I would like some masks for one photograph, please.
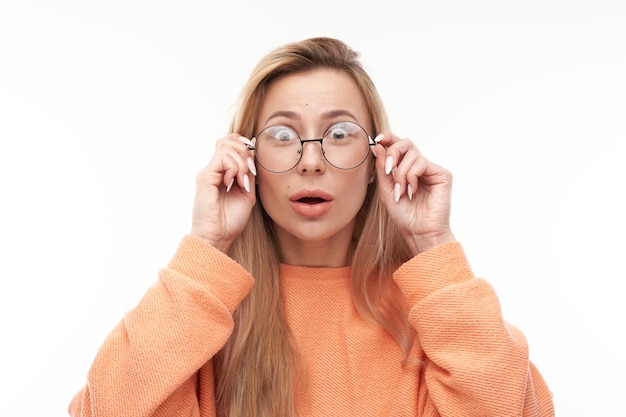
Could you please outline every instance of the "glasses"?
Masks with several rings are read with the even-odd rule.
[[[304,144],[308,142],[319,142],[321,146],[321,152],[326,161],[334,167],[343,170],[348,170],[356,168],[366,160],[370,152],[370,146],[375,146],[374,142],[362,126],[354,122],[345,121],[334,124],[327,129],[322,138],[316,139],[301,139],[294,129],[285,125],[273,125],[265,128],[252,138],[253,146],[248,146],[248,150],[255,150],[255,157],[257,161],[265,170],[275,173],[284,173],[294,168],[299,162],[302,156]]]

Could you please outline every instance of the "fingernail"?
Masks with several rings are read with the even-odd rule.
[[[381,141],[384,137],[384,133],[383,135],[382,133],[378,135],[374,138],[374,142],[377,143]]]
[[[244,187],[247,192],[250,192],[250,186],[249,179],[247,174],[246,173],[243,177],[243,182]]]
[[[375,158],[377,158],[376,149],[375,149],[376,147],[375,146],[371,146],[371,150],[373,155],[374,155]]]
[[[234,183],[235,179],[234,177],[233,177],[230,182],[228,186],[227,187],[226,192],[229,192]]]
[[[407,192],[408,194],[409,200],[412,200],[413,192],[411,184],[408,184],[407,188]]]
[[[386,160],[385,169],[385,173],[388,174],[390,173],[393,167],[393,158],[392,156],[388,156]]]
[[[249,169],[255,177],[257,175],[256,166],[255,168],[254,162],[251,157],[247,157],[247,158],[246,162]]]
[[[394,199],[396,203],[398,203],[400,198],[400,184],[398,183],[396,183],[394,187]]]
[[[254,145],[251,141],[251,140],[243,136],[241,136],[240,135],[239,140],[245,144],[250,146],[254,146]]]

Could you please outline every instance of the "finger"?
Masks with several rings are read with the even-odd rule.
[[[408,173],[422,156],[410,139],[400,139],[396,137],[392,137],[387,143],[394,142],[386,149],[385,166],[385,175],[390,176],[394,178],[394,200],[396,204],[405,193],[412,199],[413,194],[416,189],[417,181],[416,177],[410,178]]]
[[[387,168],[384,169],[385,175],[388,175],[393,167],[394,161],[392,155],[390,154],[387,156],[386,152],[381,151],[380,148],[386,149],[395,143],[400,140],[397,136],[390,132],[383,132],[375,137],[374,141],[377,145],[374,146],[373,151],[374,155],[376,156],[377,160],[382,160],[385,165],[382,166]],[[387,159],[389,155],[391,158]]]
[[[421,155],[419,155],[412,165],[408,169],[405,174],[402,165],[397,169],[394,175],[397,183],[401,183],[406,180],[406,192],[410,199],[418,192],[420,187],[426,187],[438,185],[444,185],[451,189],[452,175],[449,171],[430,161]]]
[[[405,193],[411,200],[414,193],[417,189],[418,178],[424,168],[425,160],[416,149],[411,149],[403,155],[400,163],[393,173],[395,184],[394,196],[396,203]]]
[[[421,184],[426,185],[431,185],[446,184],[451,185],[452,181],[452,176],[451,172],[444,168],[424,158],[425,165],[419,176],[419,180]]]
[[[232,187],[240,165],[236,162],[236,158],[224,151],[220,151],[215,153],[213,157],[210,161],[198,174],[196,178],[197,189],[198,193],[202,191],[207,187],[211,186],[219,188],[223,185],[228,191]]]
[[[401,138],[393,133],[388,131],[384,131],[377,135],[374,139],[374,143],[379,143],[386,148],[401,140]]]
[[[394,141],[391,145],[387,147],[385,162],[385,173],[388,175],[399,165],[406,154],[412,149],[417,149],[410,139],[401,139]]]
[[[239,188],[248,192],[250,192],[251,188],[248,162],[243,160],[243,158],[237,153],[227,153],[222,160],[224,171],[224,177],[223,182],[228,185],[226,191],[230,192],[234,183],[236,182]]]
[[[420,178],[424,173],[429,162],[427,159],[420,155],[409,168],[406,172],[405,178],[407,185],[407,193],[408,197],[412,200],[413,196],[419,191],[420,182]]]
[[[252,188],[250,177],[254,177],[257,173],[252,152],[247,146],[252,144],[249,139],[236,134],[231,134],[217,141],[216,145],[215,162],[214,169],[223,175],[222,181],[225,186],[227,191],[230,191],[236,180],[239,187],[249,193]]]
[[[257,175],[254,156],[252,151],[247,148],[255,145],[251,142],[251,140],[243,136],[239,136],[238,139],[241,142],[245,145],[246,145],[246,151],[247,151],[245,155],[247,165],[251,173],[255,176]]]

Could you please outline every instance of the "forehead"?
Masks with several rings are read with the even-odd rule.
[[[356,83],[348,74],[341,70],[321,68],[282,76],[271,82],[261,103],[257,120],[258,125],[263,126],[272,115],[277,112],[291,112],[303,119],[312,121],[319,118],[324,114],[341,110],[351,113],[360,123],[369,123],[368,111],[363,96]]]

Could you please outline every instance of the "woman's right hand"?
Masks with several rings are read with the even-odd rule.
[[[221,251],[226,252],[234,240],[242,232],[248,221],[252,208],[256,202],[255,189],[255,177],[256,173],[253,151],[248,150],[246,145],[250,143],[248,139],[237,134],[232,133],[217,141],[215,151],[209,163],[198,175],[196,179],[196,193],[193,206],[191,234],[201,238]]]

